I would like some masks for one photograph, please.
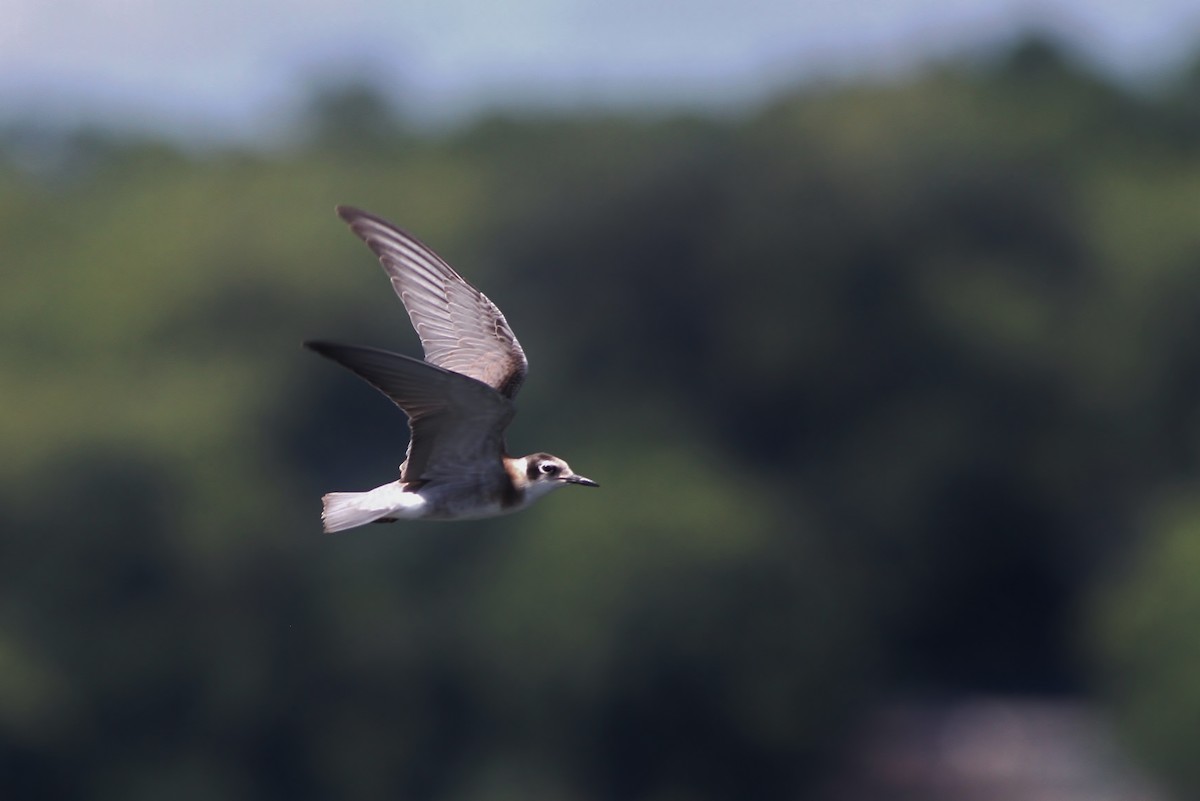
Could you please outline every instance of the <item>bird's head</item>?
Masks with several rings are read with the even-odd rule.
[[[526,491],[536,498],[560,487],[571,485],[598,487],[598,483],[573,472],[565,460],[546,453],[538,453],[523,457],[527,482]]]

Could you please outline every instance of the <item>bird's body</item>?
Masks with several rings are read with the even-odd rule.
[[[425,361],[377,349],[309,341],[306,346],[351,370],[393,400],[408,416],[411,435],[406,461],[400,467],[400,479],[366,492],[336,492],[325,495],[322,517],[326,531],[338,531],[370,523],[406,519],[459,520],[492,516],[520,510],[551,490],[570,484],[595,487],[597,483],[573,473],[565,461],[545,453],[513,458],[507,454],[503,435],[515,412],[512,400],[528,372],[525,355],[499,309],[426,246],[382,219],[353,208],[338,207],[338,213],[378,256],[423,343]]]
[[[554,487],[546,482],[532,487],[521,467],[528,457],[510,458],[505,463],[511,481],[506,485],[489,477],[452,482],[434,482],[418,487],[398,480],[366,492],[330,493],[325,496],[325,524],[331,532],[371,522],[388,522],[405,519],[448,520],[467,520],[497,516],[518,511],[530,505]]]

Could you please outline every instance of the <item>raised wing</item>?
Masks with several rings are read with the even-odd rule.
[[[352,207],[338,206],[337,213],[378,257],[396,292],[402,301],[421,340],[427,362],[482,382],[509,398],[514,398],[527,374],[527,361],[524,352],[500,310],[481,292],[464,279],[434,252],[415,238],[379,217]]]
[[[515,413],[512,402],[494,389],[476,380],[413,358],[377,349],[323,342],[306,342],[305,346],[334,361],[358,375],[395,402],[408,415],[411,436],[406,460],[401,470],[401,480],[407,482],[445,480],[504,473],[501,460],[504,450],[503,433]]]

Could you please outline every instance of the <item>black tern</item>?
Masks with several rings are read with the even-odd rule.
[[[334,492],[324,495],[322,516],[325,532],[336,532],[367,524],[405,519],[454,520],[483,518],[521,510],[553,490],[570,485],[595,487],[599,484],[573,472],[564,460],[544,452],[515,458],[508,455],[503,433],[515,415],[514,398],[527,376],[527,357],[502,313],[487,297],[420,241],[381,218],[352,207],[338,206],[337,213],[378,257],[422,342],[424,361],[379,349],[319,341],[304,342],[305,346],[345,367],[390,398],[408,417],[410,440],[399,479],[366,492]]]

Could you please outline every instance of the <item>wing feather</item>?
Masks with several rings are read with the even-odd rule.
[[[401,469],[401,481],[410,482],[459,479],[465,475],[502,475],[503,471],[501,460],[504,450],[503,433],[515,413],[511,400],[480,381],[432,364],[379,349],[324,342],[306,342],[305,346],[345,367],[386,395],[408,415],[411,435],[406,460]]]
[[[352,207],[338,206],[338,214],[378,257],[421,340],[426,361],[441,368],[478,380],[510,398],[515,397],[527,373],[527,359],[519,343],[500,310],[481,292],[467,281],[434,252],[414,237],[379,217]]]

